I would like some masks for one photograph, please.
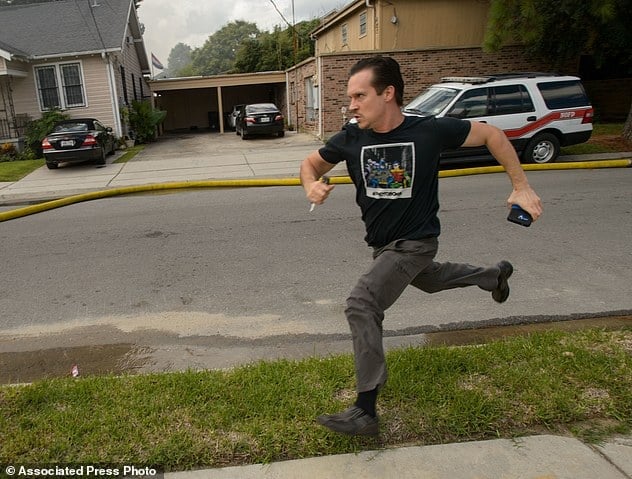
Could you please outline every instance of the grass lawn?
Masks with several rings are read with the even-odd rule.
[[[590,442],[614,433],[626,433],[632,429],[632,328],[617,331],[543,332],[500,340],[477,346],[409,348],[388,353],[389,380],[380,397],[381,435],[377,438],[352,438],[332,433],[314,423],[318,414],[337,411],[348,406],[355,397],[352,356],[262,362],[225,371],[203,371],[115,377],[86,377],[37,381],[29,385],[0,387],[0,463],[11,464],[89,463],[142,465],[174,470],[264,462],[351,452],[407,444],[431,444],[515,436],[542,432],[573,435]]]
[[[587,154],[620,152],[628,152],[632,151],[632,143],[622,139],[623,123],[597,123],[593,125],[593,132],[588,142],[576,145],[569,146],[561,148],[561,155],[576,155]]]
[[[0,182],[12,182],[17,181],[45,164],[44,159],[39,159],[37,160],[14,161],[6,162],[0,162]]]
[[[141,151],[145,149],[145,145],[141,144],[126,149],[124,153],[120,157],[116,159],[113,163],[125,163],[129,161]]]

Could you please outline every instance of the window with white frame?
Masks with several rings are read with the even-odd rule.
[[[39,101],[41,110],[48,110],[54,108],[65,108],[81,107],[86,105],[82,71],[80,62],[67,63],[35,67],[35,75]]]
[[[342,45],[347,45],[348,43],[348,26],[346,23],[341,25],[341,35]]]
[[[360,12],[359,19],[360,23],[359,27],[359,33],[360,37],[365,36],[367,33],[367,12],[365,11],[361,13]]]

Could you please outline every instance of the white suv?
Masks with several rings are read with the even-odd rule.
[[[503,130],[524,162],[547,163],[555,161],[559,153],[560,147],[585,142],[590,138],[592,131],[593,109],[579,78],[571,76],[561,76],[539,73],[517,73],[474,77],[443,77],[441,83],[433,85],[404,107],[404,114],[442,117],[447,116],[489,123]],[[490,155],[485,148],[462,148],[443,153],[442,158],[467,157],[476,160]]]

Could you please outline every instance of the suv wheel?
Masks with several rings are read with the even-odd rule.
[[[554,134],[548,133],[541,133],[543,134],[536,135],[527,145],[523,153],[523,161],[530,163],[536,163],[541,164],[554,162],[558,157],[560,149],[560,143],[558,139]]]

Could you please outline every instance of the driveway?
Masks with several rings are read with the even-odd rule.
[[[43,166],[16,183],[6,184],[0,189],[0,204],[9,205],[48,200],[88,192],[114,188],[172,182],[201,181],[199,180],[292,177],[298,177],[300,164],[307,155],[323,145],[322,141],[308,134],[289,132],[283,138],[265,137],[243,140],[233,132],[224,134],[214,132],[202,131],[163,135],[148,145],[128,163],[112,163],[122,152],[107,159],[108,163],[105,167],[97,168],[91,164],[69,165],[52,171]],[[347,175],[346,167],[343,163],[333,170],[332,175]]]
[[[305,155],[323,145],[322,141],[315,137],[308,134],[288,131],[283,138],[262,136],[244,140],[233,132],[222,133],[205,131],[189,131],[191,132],[170,133],[160,136],[158,140],[147,145],[144,151],[137,155],[134,161],[160,160],[177,158],[184,159],[195,157],[213,158],[221,163],[227,157],[239,157],[243,159],[261,157],[269,161],[282,161],[295,160],[299,157],[303,159]]]

